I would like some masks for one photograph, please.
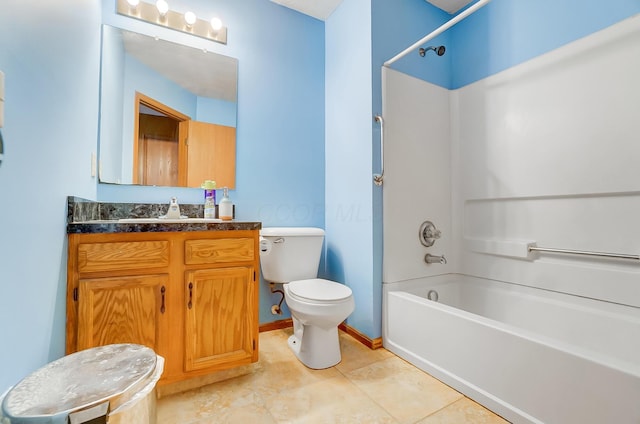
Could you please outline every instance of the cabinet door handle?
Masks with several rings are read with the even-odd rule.
[[[188,308],[191,309],[192,307],[192,296],[193,284],[194,283],[190,282],[188,287],[189,289],[189,297]]]
[[[160,311],[163,315],[165,312],[165,299],[166,287],[163,285],[161,288],[161,304]]]

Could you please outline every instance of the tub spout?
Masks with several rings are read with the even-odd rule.
[[[433,264],[435,263],[444,264],[448,263],[444,255],[438,256],[436,255],[426,254],[424,259],[427,264]]]

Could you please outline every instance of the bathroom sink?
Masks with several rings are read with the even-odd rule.
[[[119,219],[118,222],[123,224],[130,223],[138,224],[153,223],[157,224],[158,223],[219,223],[223,221],[221,219],[203,218],[189,218],[185,217],[183,218],[129,218]]]

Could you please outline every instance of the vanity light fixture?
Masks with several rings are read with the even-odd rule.
[[[184,15],[184,20],[186,25],[188,29],[191,29],[196,22],[197,22],[197,18],[195,14],[191,11],[187,11]]]
[[[213,18],[212,18],[210,22],[211,26],[211,29],[215,32],[219,31],[222,27],[222,22],[219,18],[215,17]]]
[[[197,36],[224,44],[227,44],[227,27],[223,26],[222,22],[219,18],[215,17],[208,21],[202,19],[198,19],[194,12],[189,11],[184,14],[170,10],[166,0],[158,0],[155,5],[138,0],[117,0],[117,13],[126,16],[144,21],[150,23]]]
[[[158,11],[160,17],[163,19],[165,18],[167,13],[169,9],[168,3],[164,0],[158,0],[156,3],[156,7]]]

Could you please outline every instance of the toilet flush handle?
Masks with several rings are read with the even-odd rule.
[[[282,237],[281,237],[277,238],[277,239],[272,242],[274,243],[284,243],[285,241],[286,240]]]

